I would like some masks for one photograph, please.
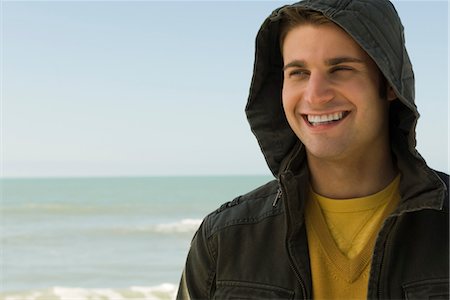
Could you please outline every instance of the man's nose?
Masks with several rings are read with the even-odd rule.
[[[334,92],[327,76],[323,74],[319,73],[312,73],[309,78],[304,95],[305,100],[311,104],[322,104],[327,102],[334,98]]]

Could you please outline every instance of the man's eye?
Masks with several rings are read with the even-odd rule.
[[[338,66],[336,67],[335,67],[331,69],[331,73],[339,71],[349,71],[354,70],[350,67],[342,66]]]
[[[288,73],[289,77],[304,77],[309,75],[309,72],[308,72],[304,70],[293,70]]]

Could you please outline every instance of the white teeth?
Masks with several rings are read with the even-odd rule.
[[[343,112],[336,112],[336,113],[324,115],[307,115],[307,119],[313,126],[328,122],[335,121],[342,119],[342,118],[344,114]]]

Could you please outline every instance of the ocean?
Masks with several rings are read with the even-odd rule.
[[[251,190],[272,179],[270,176],[216,176],[208,177],[74,178],[20,179],[1,179],[0,233],[0,300],[83,300],[174,299],[191,240],[203,217],[223,203]]]

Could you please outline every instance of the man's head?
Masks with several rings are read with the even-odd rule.
[[[415,125],[419,115],[414,102],[414,75],[405,44],[403,26],[395,8],[389,0],[302,0],[302,1],[276,9],[263,23],[257,35],[254,70],[246,112],[250,124],[272,172],[276,176],[286,168],[285,162],[294,162],[288,158],[298,152],[302,153],[305,147],[287,121],[282,96],[284,85],[284,67],[286,57],[282,57],[282,52],[286,55],[285,40],[290,32],[302,23],[297,23],[297,10],[302,12],[313,11],[315,15],[307,15],[307,21],[301,20],[304,24],[313,24],[315,28],[337,27],[374,61],[376,72],[376,96],[385,100],[380,102],[390,102],[389,113],[389,127],[392,140],[396,141],[392,148],[394,153],[406,144],[413,155],[417,153],[415,149]],[[398,101],[388,101],[394,93]],[[292,20],[286,17],[289,12],[294,16]],[[336,50],[336,43],[329,48]],[[300,158],[297,162],[301,164],[304,158]],[[280,39],[283,45],[280,50]]]
[[[388,89],[384,77],[375,63],[350,35],[337,25],[318,12],[291,8],[283,12],[280,34],[280,47],[283,59],[283,83],[282,100],[286,117],[292,129],[305,146],[310,157],[337,160],[368,154],[374,149],[386,149],[389,138],[388,117],[389,101],[396,98],[392,89]]]

